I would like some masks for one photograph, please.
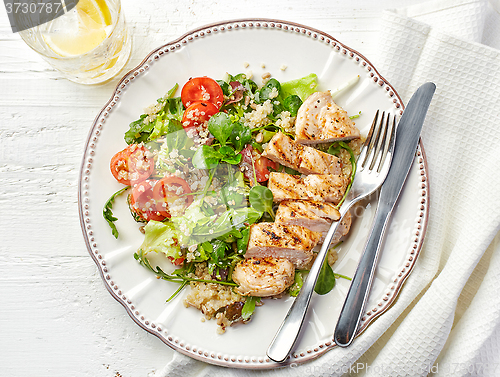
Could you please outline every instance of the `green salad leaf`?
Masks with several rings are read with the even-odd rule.
[[[162,108],[158,113],[154,121],[150,122],[146,121],[147,114],[142,114],[139,119],[129,124],[129,129],[125,133],[124,138],[127,144],[146,142],[153,140],[169,132],[170,122],[173,120],[180,122],[183,116],[184,108],[180,97],[173,98],[178,88],[178,84],[175,84],[173,88],[170,89],[164,97],[157,100],[157,102],[163,104]]]
[[[336,282],[336,278],[334,273],[331,267],[328,262],[328,258],[324,259],[316,284],[314,289],[317,294],[322,295],[329,293],[334,287]]]
[[[282,97],[286,98],[291,95],[297,95],[303,101],[313,93],[317,90],[318,82],[318,78],[316,74],[313,73],[301,78],[281,83]]]
[[[175,240],[178,239],[178,233],[171,222],[162,222],[150,220],[144,228],[145,232],[144,240],[139,249],[145,254],[153,251],[157,253],[162,253],[169,257],[176,259],[182,256],[180,247]]]
[[[289,111],[291,116],[296,116],[299,109],[303,102],[299,96],[295,94],[292,94],[285,98],[283,104],[286,110]]]
[[[208,129],[213,136],[222,144],[220,145],[225,145],[233,130],[233,124],[229,115],[223,112],[219,112],[211,117],[208,121]]]
[[[281,91],[281,85],[278,80],[274,79],[276,78],[270,78],[259,91],[258,94],[258,98],[257,102],[262,103],[266,101],[267,100],[271,100],[279,96]],[[277,95],[272,94],[277,92]]]
[[[289,295],[293,297],[297,297],[302,287],[304,282],[303,278],[303,274],[302,271],[297,271],[296,269],[295,273],[294,282],[290,288],[289,289]]]
[[[112,230],[112,235],[117,239],[119,234],[114,222],[118,220],[113,214],[112,209],[112,208],[115,198],[130,188],[130,186],[126,186],[113,194],[106,202],[103,209],[103,216]]]
[[[264,186],[260,186],[258,185],[251,188],[249,195],[249,201],[252,207],[256,210],[260,212],[267,212],[274,220],[273,203],[273,194],[271,190]]]
[[[252,138],[252,134],[250,128],[238,122],[233,123],[233,128],[230,136],[230,140],[234,147],[237,152],[243,150],[246,145],[250,142]]]
[[[192,159],[192,163],[195,168],[202,169],[206,170],[215,168],[219,163],[223,155],[213,147],[208,145],[203,145],[197,149]]]
[[[256,303],[260,302],[260,297],[248,296],[246,299],[242,309],[241,316],[243,320],[248,320],[252,315],[255,310],[256,304]]]

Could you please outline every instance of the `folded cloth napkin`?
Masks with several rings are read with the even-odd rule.
[[[422,132],[422,139],[428,162],[430,182],[430,215],[425,242],[414,269],[395,304],[379,318],[348,348],[335,348],[316,360],[296,367],[266,371],[233,370],[205,364],[176,353],[173,360],[162,370],[156,373],[155,377],[194,376],[326,376],[355,375],[378,376],[500,376],[500,296],[497,292],[500,282],[500,50],[500,17],[485,0],[441,0],[383,13],[380,25],[379,56],[371,59],[379,71],[398,91],[405,103],[420,84],[431,80],[438,86]]]

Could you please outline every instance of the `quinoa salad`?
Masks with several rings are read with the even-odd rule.
[[[214,319],[221,334],[231,325],[248,322],[265,300],[297,295],[320,246],[332,222],[341,221],[315,289],[318,294],[326,294],[333,289],[337,278],[349,278],[332,272],[337,256],[335,248],[349,232],[351,221],[349,213],[342,220],[338,210],[348,192],[356,171],[356,158],[363,142],[353,120],[359,115],[350,115],[333,101],[337,92],[318,91],[318,78],[314,73],[285,83],[267,75],[260,86],[245,74],[227,75],[219,81],[205,76],[192,78],[180,87],[176,84],[156,103],[144,109],[144,113],[130,125],[124,136],[126,147],[114,155],[110,162],[111,173],[124,187],[112,195],[104,205],[103,214],[115,238],[120,237],[112,207],[115,200],[125,200],[144,238],[134,257],[140,265],[176,287],[172,297],[165,297],[167,303],[185,288],[184,305],[202,311],[202,321]],[[155,261],[159,258],[169,263],[171,269],[161,268]],[[339,91],[347,90],[357,82],[358,77],[346,83]]]

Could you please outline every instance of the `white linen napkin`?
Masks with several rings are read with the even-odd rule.
[[[258,375],[315,377],[349,375],[384,376],[499,376],[500,371],[500,234],[500,51],[494,48],[500,48],[500,17],[485,0],[439,0],[413,7],[383,12],[380,27],[379,50],[381,54],[372,61],[379,71],[397,90],[405,103],[418,86],[428,81],[436,83],[437,89],[422,132],[422,139],[428,162],[430,182],[430,216],[425,242],[414,269],[395,304],[379,318],[348,348],[335,348],[316,360],[296,367],[263,371],[236,370],[204,364],[177,353],[169,364],[154,377],[197,376],[251,376]]]

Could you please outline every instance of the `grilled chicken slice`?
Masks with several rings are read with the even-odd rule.
[[[305,145],[301,155],[301,161],[299,166],[297,170],[303,174],[330,174],[337,175],[341,174],[342,168],[341,164],[341,160],[337,157],[333,155],[326,153],[320,151],[314,148]]]
[[[347,235],[350,229],[352,221],[352,216],[350,212],[347,212],[341,222],[335,233],[333,238],[330,244],[334,244],[338,243],[343,236]]]
[[[239,285],[235,290],[239,294],[246,296],[268,297],[277,295],[283,292],[294,283],[295,268],[292,262],[287,259],[281,258],[266,257],[264,258],[252,258],[246,259],[238,263],[235,268],[232,275],[233,280]]]
[[[245,256],[246,258],[265,257],[284,258],[293,263],[296,268],[302,268],[308,265],[313,257],[312,249],[318,244],[322,234],[310,230],[301,226],[291,225],[286,226],[281,224],[263,222],[251,225],[250,229],[248,246]]]
[[[310,201],[287,201],[280,202],[276,215],[275,222],[285,225],[297,225],[305,227],[313,231],[321,233],[321,238],[319,243],[322,243],[332,223],[340,219],[340,214],[333,204],[329,203],[325,203]],[[332,244],[338,243],[341,238],[349,232],[351,221],[351,216],[349,211],[342,220],[332,240]]]
[[[285,225],[297,225],[305,227],[310,230],[322,233],[328,230],[333,221],[338,221],[340,217],[340,214],[333,204],[324,202],[308,201],[296,201],[286,200],[281,202],[276,213],[275,222]]]
[[[296,122],[296,141],[302,144],[311,144],[332,142],[342,140],[349,140],[360,137],[360,133],[345,111],[334,102],[329,91],[324,92],[316,92],[307,98],[298,110]]]
[[[297,170],[300,164],[301,160],[300,156],[304,148],[305,147],[299,144],[281,132],[278,132],[272,137],[262,155],[280,164],[291,168]]]
[[[338,157],[320,151],[314,148],[307,146],[303,146],[282,133],[278,132],[270,141],[263,153],[264,156],[280,164],[291,168],[303,174],[341,174],[341,163]]]
[[[272,191],[275,202],[280,202],[287,199],[295,200],[299,200],[301,199],[305,200],[310,199],[303,179],[299,176],[287,174],[283,173],[271,172],[269,176],[268,183],[268,188]]]
[[[338,175],[329,175],[313,174],[303,177],[296,176],[283,173],[271,172],[268,181],[268,187],[272,192],[274,197],[274,201],[279,202],[289,199],[292,200],[309,200],[330,202],[336,204],[342,199],[348,183],[346,179]]]

